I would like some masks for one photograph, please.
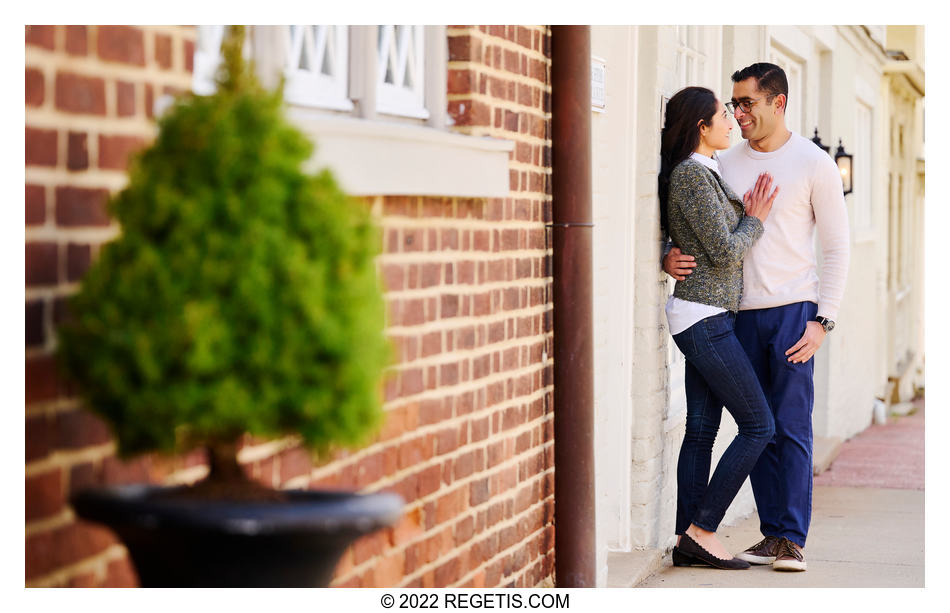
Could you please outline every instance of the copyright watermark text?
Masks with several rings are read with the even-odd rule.
[[[530,594],[512,593],[477,593],[402,593],[395,596],[388,594],[383,595],[380,602],[383,608],[414,609],[570,609],[569,594],[549,593],[534,593]]]

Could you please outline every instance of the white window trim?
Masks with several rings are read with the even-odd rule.
[[[311,110],[297,108],[289,110],[289,116],[302,130],[316,141],[316,152],[307,165],[308,170],[331,169],[344,190],[354,195],[398,195],[468,197],[507,197],[509,193],[509,155],[515,143],[504,139],[476,137],[404,123],[373,121],[317,113]]]
[[[344,189],[355,196],[400,195],[462,197],[507,197],[510,192],[509,159],[515,143],[504,139],[463,135],[445,129],[447,122],[446,84],[447,43],[444,26],[425,26],[422,30],[425,37],[424,101],[429,115],[424,121],[408,121],[404,118],[381,120],[377,111],[376,70],[366,70],[365,63],[351,61],[347,77],[352,110],[348,116],[338,110],[288,103],[288,117],[316,144],[315,153],[307,165],[308,170],[330,168]],[[275,88],[285,67],[286,40],[283,26],[253,26],[250,30],[256,65],[262,84]],[[348,52],[350,56],[375,58],[378,50],[376,26],[350,26],[348,30]]]

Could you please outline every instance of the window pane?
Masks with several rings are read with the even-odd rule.
[[[284,38],[285,57],[284,72],[287,79],[285,86],[285,99],[294,104],[339,110],[350,110],[354,107],[348,97],[348,26],[317,25],[301,26],[290,25],[285,27]]]
[[[714,76],[707,71],[710,65],[707,60],[714,56],[715,49],[714,44],[715,32],[709,29],[714,26],[676,26],[676,31],[678,44],[676,52],[676,83],[674,91],[687,86],[697,86],[716,87]]]
[[[381,113],[420,118],[429,117],[425,108],[424,75],[425,51],[425,33],[424,26],[416,25],[398,26],[394,25],[378,25],[377,50],[377,110]]]
[[[873,225],[873,204],[871,192],[871,170],[873,117],[872,108],[858,102],[855,109],[855,137],[853,189],[855,202],[855,216],[856,226],[860,229],[870,229]]]
[[[202,95],[210,95],[216,90],[215,74],[222,61],[220,49],[226,29],[226,25],[202,25],[197,27],[197,37],[194,60],[193,81],[193,92]]]

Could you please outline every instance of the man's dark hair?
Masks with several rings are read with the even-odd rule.
[[[731,78],[734,83],[740,82],[752,77],[756,78],[758,90],[765,92],[770,99],[780,94],[785,95],[786,101],[785,108],[787,112],[788,88],[788,81],[784,70],[775,64],[760,62],[749,66],[733,73]]]

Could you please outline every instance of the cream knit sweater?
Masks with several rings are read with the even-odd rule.
[[[747,252],[743,265],[743,289],[739,310],[746,310],[781,306],[803,301],[818,303],[818,315],[836,320],[844,291],[849,261],[850,244],[848,215],[837,165],[829,155],[802,136],[792,133],[790,139],[778,150],[763,153],[753,150],[746,141],[718,154],[724,180],[740,195],[751,189],[760,173],[769,172],[780,189],[770,214],[764,224],[764,234]],[[817,230],[822,256],[820,282],[814,238]]]

